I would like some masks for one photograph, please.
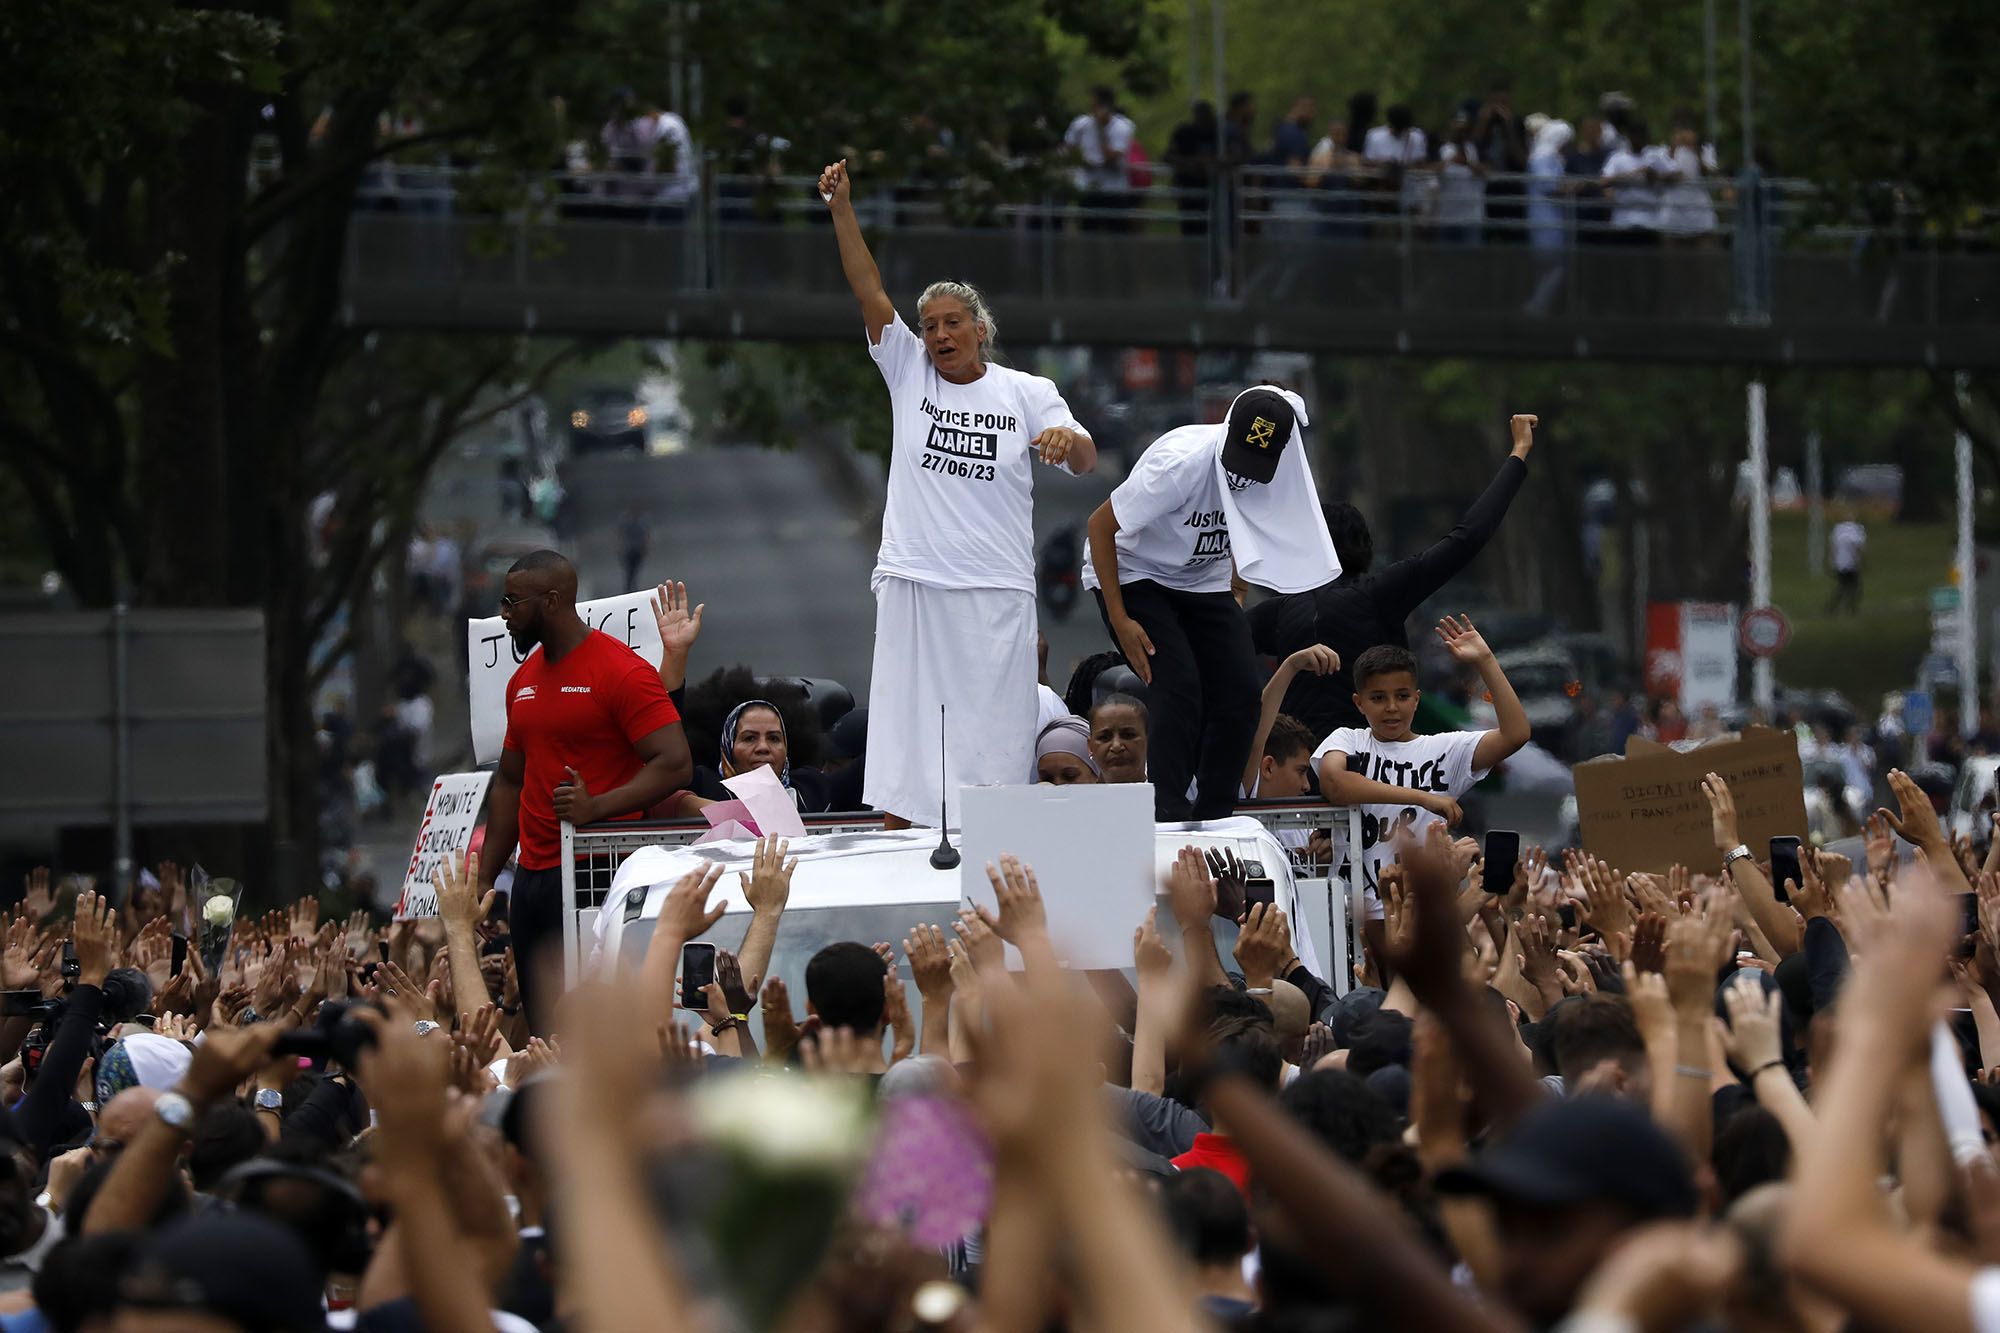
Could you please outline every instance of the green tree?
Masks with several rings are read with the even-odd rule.
[[[266,613],[274,793],[270,838],[294,853],[278,870],[286,893],[303,886],[315,841],[317,803],[310,703],[317,649],[330,626],[365,602],[376,572],[403,538],[428,469],[453,432],[536,384],[575,350],[507,338],[370,337],[342,318],[340,278],[354,191],[372,170],[448,163],[468,169],[457,208],[518,208],[570,139],[591,140],[620,83],[665,103],[673,53],[708,100],[692,109],[697,130],[720,124],[720,90],[745,89],[799,141],[832,143],[837,122],[870,132],[929,108],[957,115],[1046,95],[1052,45],[1075,34],[1112,57],[1139,35],[1116,15],[1142,12],[1136,0],[1057,11],[1023,0],[972,5],[901,5],[803,24],[797,8],[769,3],[702,7],[649,0],[252,0],[235,10],[162,0],[27,0],[0,8],[0,154],[11,185],[0,196],[0,463],[29,503],[49,559],[87,604],[256,605]],[[306,514],[322,494],[337,516],[314,551]],[[945,92],[911,71],[960,70]]]

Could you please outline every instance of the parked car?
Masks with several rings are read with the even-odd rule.
[[[1898,464],[1872,463],[1846,467],[1840,474],[1835,491],[1836,497],[1843,501],[1884,509],[1892,513],[1900,510],[1904,487],[1904,472]]]
[[[1598,633],[1553,633],[1526,646],[1496,651],[1499,663],[1523,704],[1535,743],[1557,754],[1566,754],[1581,698],[1602,699],[1605,693],[1623,680],[1621,659],[1608,638]],[[1472,712],[1477,725],[1492,725],[1493,714],[1491,703],[1476,699]]]
[[[470,546],[463,557],[462,608],[467,619],[491,617],[499,614],[499,600],[507,571],[517,560],[534,551],[545,549],[563,549],[555,535],[546,528],[524,526],[501,529]]]
[[[592,449],[626,449],[642,452],[646,449],[649,413],[633,389],[610,386],[600,386],[580,391],[569,414],[570,438],[574,450],[579,453]]]

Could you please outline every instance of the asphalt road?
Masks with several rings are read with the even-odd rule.
[[[570,498],[564,521],[566,543],[577,565],[584,598],[625,593],[619,531],[624,515],[635,510],[649,524],[651,540],[639,587],[677,578],[707,610],[689,671],[697,678],[719,666],[747,663],[760,674],[829,677],[864,695],[872,656],[873,599],[867,584],[874,557],[862,517],[850,512],[836,477],[820,456],[806,451],[737,447],[701,449],[667,457],[595,453],[572,458],[564,470]]]

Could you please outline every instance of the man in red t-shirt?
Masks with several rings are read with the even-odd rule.
[[[1210,1027],[1211,1058],[1224,1066],[1241,1072],[1274,1095],[1280,1090],[1283,1070],[1283,1057],[1268,1016],[1221,1018]],[[1171,1160],[1180,1171],[1204,1167],[1225,1175],[1248,1199],[1250,1195],[1250,1167],[1247,1159],[1213,1111],[1203,1107],[1214,1132],[1197,1133],[1190,1149]]]
[[[553,996],[537,996],[533,986],[544,946],[561,935],[561,822],[583,825],[635,817],[690,781],[692,763],[679,715],[653,667],[618,639],[590,628],[576,610],[577,578],[567,558],[544,549],[520,558],[506,574],[500,612],[515,645],[527,657],[507,684],[504,750],[491,784],[480,889],[490,889],[518,839],[519,857],[508,908],[522,994],[534,1032],[546,1033]]]

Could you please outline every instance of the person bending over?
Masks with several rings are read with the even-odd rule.
[[[1307,422],[1302,399],[1281,389],[1257,386],[1236,396],[1223,423],[1179,427],[1158,438],[1088,522],[1090,557],[1082,580],[1096,595],[1106,626],[1131,668],[1148,687],[1154,719],[1150,750],[1157,816],[1159,820],[1214,819],[1232,814],[1258,723],[1257,668],[1248,620],[1232,590],[1232,576],[1292,594],[1317,586],[1338,574],[1333,545],[1323,526],[1300,428]]]

